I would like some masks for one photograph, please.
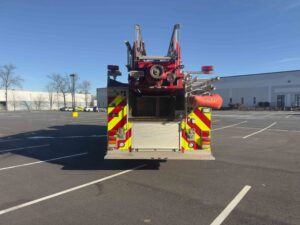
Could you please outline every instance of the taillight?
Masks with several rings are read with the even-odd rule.
[[[210,74],[213,70],[213,66],[202,66],[202,68],[201,69],[203,74]]]

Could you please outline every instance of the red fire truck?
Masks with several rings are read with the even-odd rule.
[[[147,56],[139,24],[135,26],[135,40],[132,45],[127,40],[125,43],[127,47],[127,54],[128,84],[116,80],[121,73],[117,65],[108,65],[108,78],[107,87],[108,105],[107,109],[108,123],[108,146],[106,158],[137,159],[161,158],[176,159],[214,159],[211,153],[211,130],[212,108],[220,108],[222,104],[222,98],[216,94],[212,94],[214,87],[211,82],[217,81],[219,77],[208,79],[201,79],[195,74],[209,74],[213,71],[213,66],[203,66],[201,71],[183,71],[179,38],[180,25],[176,24],[173,30],[167,56]]]

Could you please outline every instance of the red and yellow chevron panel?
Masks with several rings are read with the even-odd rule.
[[[181,149],[182,151],[189,150],[210,150],[211,126],[211,111],[209,108],[199,107],[193,110],[187,117],[187,118],[182,121],[181,128]]]
[[[118,96],[108,96],[108,108],[107,112],[108,114],[108,121],[107,125],[108,133],[108,147],[117,150],[131,150],[131,126],[128,122],[127,115],[128,110],[127,109],[127,104],[126,97],[121,95],[116,95]]]

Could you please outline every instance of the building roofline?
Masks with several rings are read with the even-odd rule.
[[[239,75],[223,76],[221,77],[222,79],[227,78],[239,77],[248,76],[265,75],[274,74],[280,73],[291,72],[300,72],[300,70],[290,70],[286,71],[282,71],[272,72],[261,73],[249,74]]]
[[[38,93],[48,94],[49,92],[45,90],[45,91],[28,90],[21,89],[8,89],[8,92],[26,92],[39,94]],[[84,93],[78,92],[74,93],[77,95],[79,94],[84,95]],[[51,93],[55,94],[58,92],[54,91]],[[68,92],[65,94],[72,94],[72,92]],[[0,89],[0,91],[5,91],[5,89]],[[92,93],[88,93],[88,95],[93,95]],[[61,92],[58,93],[61,94]]]

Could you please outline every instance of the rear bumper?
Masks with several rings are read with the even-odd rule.
[[[132,152],[116,150],[110,150],[112,151],[107,151],[107,156],[106,154],[105,159],[159,159],[180,160],[215,160],[214,156],[212,155],[211,151],[204,150],[186,151],[184,153],[177,151],[178,152],[168,151],[144,151]]]

